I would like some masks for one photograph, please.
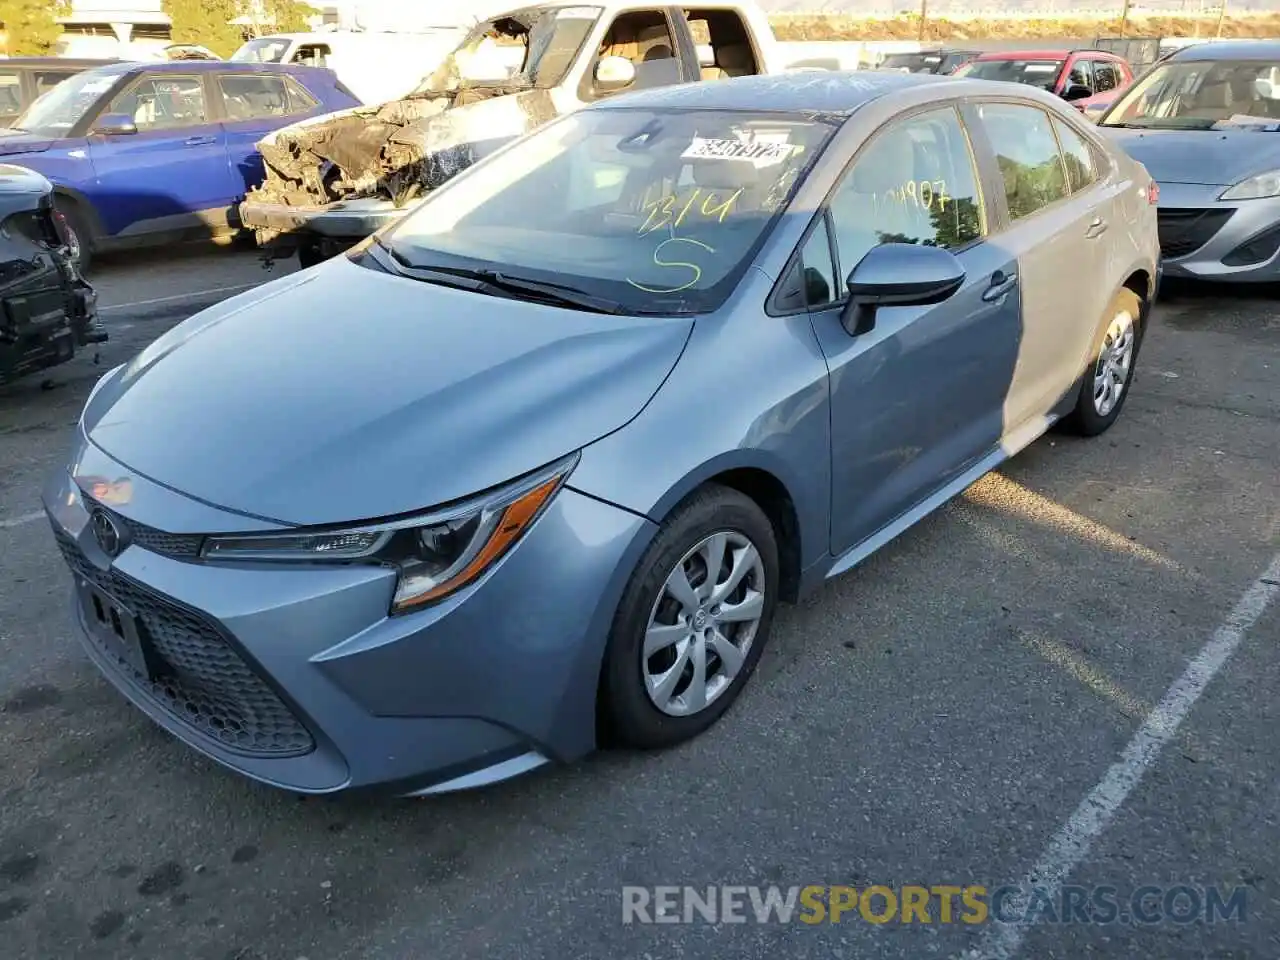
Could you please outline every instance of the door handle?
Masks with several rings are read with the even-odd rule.
[[[1099,216],[1092,221],[1086,231],[1086,239],[1095,239],[1105,233],[1108,228],[1106,221]]]
[[[982,299],[987,302],[994,302],[999,300],[1009,293],[1016,285],[1018,281],[1016,273],[1006,274],[1002,271],[997,271],[992,275],[990,285],[982,295]]]
[[[205,145],[214,143],[216,140],[215,136],[206,135],[204,136],[193,136],[188,138],[184,141],[185,145]]]

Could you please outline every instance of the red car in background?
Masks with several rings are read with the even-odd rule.
[[[1027,84],[1055,93],[1083,110],[1082,102],[1100,95],[1108,95],[1129,85],[1133,79],[1133,70],[1124,59],[1102,50],[1088,48],[1069,50],[1000,51],[982,54],[959,68],[954,75]]]

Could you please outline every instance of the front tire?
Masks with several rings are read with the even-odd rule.
[[[308,269],[323,262],[327,259],[319,242],[312,240],[304,240],[299,243],[298,252],[299,264],[301,269]]]
[[[612,739],[624,745],[646,749],[673,746],[705,731],[729,709],[756,667],[770,632],[780,586],[778,548],[771,523],[754,501],[737,491],[713,484],[698,491],[674,510],[644,554],[630,580],[614,620],[603,669],[601,689],[603,717]]]
[[[1109,429],[1119,417],[1132,385],[1143,329],[1143,303],[1136,293],[1126,288],[1118,292],[1109,305],[1103,327],[1091,352],[1091,365],[1084,375],[1076,405],[1065,421],[1065,427],[1081,436],[1097,436]]]

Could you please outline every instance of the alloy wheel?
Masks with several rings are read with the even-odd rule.
[[[692,716],[707,708],[729,689],[745,663],[765,610],[766,573],[764,563],[756,546],[742,533],[722,530],[707,537],[686,553],[667,577],[650,613],[641,655],[646,690],[653,705],[668,716]]]
[[[1120,402],[1131,376],[1136,343],[1136,332],[1133,316],[1127,310],[1119,313],[1114,317],[1106,331],[1094,372],[1093,389],[1093,402],[1097,414],[1102,417],[1108,416]]]

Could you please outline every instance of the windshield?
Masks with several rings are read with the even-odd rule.
[[[1132,87],[1101,120],[1101,125],[1161,129],[1224,129],[1230,127],[1259,127],[1270,130],[1280,124],[1280,64],[1261,61],[1174,61],[1159,65]]]
[[[68,78],[37,98],[13,126],[19,129],[52,137],[66,136],[70,131],[120,79],[119,72],[101,73],[97,71],[89,71]]]
[[[229,59],[238,62],[273,63],[282,63],[290,45],[290,40],[281,38],[259,38],[245,42]]]
[[[907,54],[893,54],[884,58],[880,65],[884,69],[895,69],[913,72],[931,73],[936,72],[943,59],[940,54],[920,53],[911,53]]]
[[[470,84],[507,84],[544,88],[553,88],[562,81],[602,12],[599,6],[523,9],[477,24],[432,74],[428,75],[415,93],[448,92]]]
[[[378,238],[401,265],[420,268],[500,270],[507,278],[555,283],[616,302],[625,313],[695,313],[716,309],[731,292],[807,168],[836,128],[827,122],[771,114],[611,109],[572,114],[462,174],[426,198],[414,212]]]
[[[1015,82],[1029,85],[1048,90],[1052,89],[1065,63],[1065,59],[1000,59],[996,60],[979,60],[971,61],[957,70],[955,75],[979,79]]]

